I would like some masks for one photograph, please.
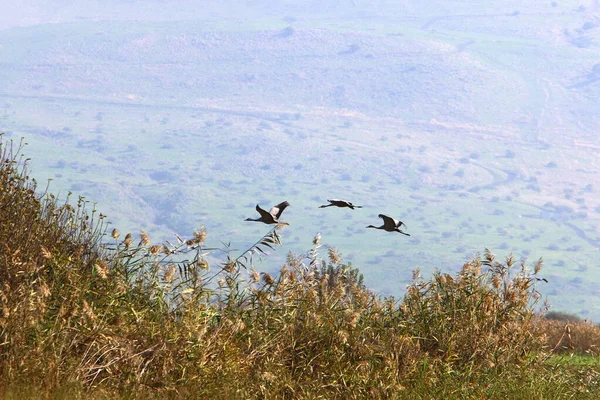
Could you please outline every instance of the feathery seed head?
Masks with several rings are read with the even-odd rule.
[[[96,272],[101,279],[106,279],[108,275],[109,269],[107,264],[105,260],[100,260],[95,266]]]
[[[413,280],[417,280],[421,278],[420,270],[421,269],[417,268],[412,272],[412,278]]]
[[[511,268],[514,263],[515,262],[514,257],[511,253],[506,259],[506,265]]]
[[[335,249],[330,247],[328,250],[328,252],[329,260],[334,264],[339,264],[341,261],[341,256]]]
[[[342,298],[346,293],[346,289],[343,285],[339,284],[335,286],[334,291],[336,298]]]
[[[290,273],[290,270],[285,266],[283,266],[280,271],[280,276],[282,279],[287,277]]]
[[[48,259],[52,258],[52,255],[50,251],[48,250],[43,246],[41,247],[41,251],[43,258]]]
[[[437,278],[437,282],[441,285],[445,285],[447,281],[445,274],[443,275],[439,275]]]
[[[150,245],[150,240],[149,236],[146,232],[142,230],[140,234],[141,243],[145,245],[146,246]]]
[[[420,292],[418,288],[414,286],[410,286],[407,288],[407,292],[410,297],[412,297],[416,298],[420,297]]]
[[[198,263],[197,262],[199,268],[203,270],[207,270],[209,269],[209,265],[207,261],[205,260],[199,260]]]
[[[150,253],[154,255],[158,254],[162,249],[162,247],[158,245],[152,245],[149,250]]]
[[[354,312],[350,321],[349,320],[349,325],[354,328],[358,323],[360,319],[361,315],[359,312]]]
[[[494,302],[493,295],[488,294],[485,298],[484,301],[485,305],[487,309],[487,310],[491,310],[493,306]]]
[[[494,261],[495,257],[495,256],[490,250],[486,248],[485,251],[484,255],[485,259],[488,263],[492,263]]]
[[[96,316],[92,308],[86,300],[83,300],[83,311],[84,315],[92,321],[94,321],[96,320]]]
[[[258,271],[253,268],[252,268],[250,272],[250,277],[251,281],[255,283],[259,282],[260,278],[260,275]]]
[[[263,373],[262,376],[263,379],[268,382],[274,382],[277,378],[277,376],[267,371]]]
[[[45,298],[49,297],[52,294],[50,290],[47,285],[43,282],[42,282],[41,286],[40,284],[39,292],[42,297]]]
[[[321,236],[319,232],[318,234],[314,236],[313,241],[313,245],[317,246],[318,244],[319,246],[320,242]]]
[[[300,266],[300,261],[299,261],[297,256],[295,256],[290,250],[286,256],[286,264],[290,266],[292,268],[296,268]]]
[[[329,275],[327,274],[323,274],[325,275],[322,275],[319,281],[320,286],[321,285],[325,285],[327,282],[329,278]]]
[[[173,281],[173,277],[175,273],[176,269],[175,265],[174,264],[170,264],[166,270],[163,277],[164,281],[169,283]]]
[[[195,230],[193,234],[195,243],[199,244],[200,243],[204,242],[205,239],[207,235],[206,229],[203,227],[198,230]]]
[[[231,260],[226,263],[223,268],[226,272],[231,273],[235,272],[236,270],[236,265],[235,261]]]
[[[360,313],[347,308],[344,312],[346,321],[351,328],[357,327],[356,326],[360,318]]]
[[[534,274],[537,274],[542,268],[543,260],[541,257],[536,263],[534,267]]]
[[[125,236],[123,243],[127,248],[131,246],[132,242],[132,235],[133,234],[129,233]]]
[[[492,286],[497,289],[500,287],[501,283],[501,279],[499,275],[498,274],[494,274],[494,275],[492,278]]]
[[[120,231],[119,233],[118,229],[114,228],[112,231],[111,235],[113,239],[118,239],[119,235],[120,237]]]
[[[467,262],[464,264],[463,265],[460,273],[461,277],[463,277],[469,275],[473,270],[473,265],[470,263],[472,262]]]
[[[262,274],[264,282],[269,285],[273,285],[275,282],[274,278],[269,274],[265,272],[262,273]]]
[[[235,332],[243,331],[246,328],[246,324],[241,320],[239,319],[235,321],[232,327],[232,331]]]
[[[344,330],[340,330],[336,332],[336,336],[337,336],[339,342],[343,344],[347,344],[349,335],[347,331]]]

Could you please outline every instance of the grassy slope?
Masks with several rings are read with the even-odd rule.
[[[120,25],[87,23],[4,32],[2,52],[8,64],[2,74],[5,89],[2,127],[27,136],[36,169],[56,178],[55,186],[85,194],[99,202],[117,226],[148,230],[154,237],[187,232],[204,223],[217,240],[236,238],[233,245],[244,247],[263,227],[241,223],[258,201],[265,206],[286,197],[294,206],[286,212],[289,249],[306,248],[306,239],[319,231],[351,261],[371,266],[363,269],[369,286],[384,293],[401,293],[415,266],[430,272],[440,261],[456,266],[484,245],[534,260],[543,255],[548,264],[550,302],[578,313],[593,312],[595,301],[598,232],[597,187],[584,188],[597,173],[596,150],[576,145],[589,143],[589,133],[596,122],[583,101],[577,131],[565,106],[586,97],[586,90],[565,90],[565,86],[586,76],[594,49],[582,49],[560,42],[564,37],[521,27],[508,35],[472,25],[486,18],[467,18],[473,33],[461,27],[461,17],[431,21],[422,18],[357,24],[354,20],[298,22],[290,39],[273,38],[287,23],[277,20],[237,24],[239,31],[259,31],[241,38],[227,26],[188,24]],[[409,240],[363,231],[364,225],[376,222],[379,211],[402,217],[413,235]],[[369,207],[353,213],[315,208],[327,197],[346,197]],[[557,212],[546,205],[550,202],[588,213],[586,217]],[[550,59],[541,38],[556,40],[560,46]],[[496,26],[524,26],[518,18],[499,17]],[[567,27],[576,28],[581,15],[572,13],[566,21]],[[345,56],[337,54],[357,43],[360,52]],[[10,47],[10,43],[28,43],[28,53]],[[547,16],[530,16],[526,21],[541,23]],[[152,172],[169,171],[157,182]],[[553,160],[558,168],[543,167]],[[536,67],[546,73],[537,79]],[[55,161],[45,154],[58,154]]]

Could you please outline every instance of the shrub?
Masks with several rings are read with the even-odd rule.
[[[556,316],[561,319],[549,319],[547,313],[544,319],[539,320],[536,327],[539,332],[538,334],[545,337],[548,346],[552,351],[560,353],[568,353],[589,354],[600,355],[600,327],[587,320],[581,320],[576,316],[564,313],[555,312],[550,316]]]
[[[542,343],[531,332],[534,315],[534,307],[539,296],[536,286],[537,274],[541,268],[541,259],[530,272],[523,263],[519,271],[513,275],[514,261],[511,255],[502,263],[496,261],[492,253],[487,249],[482,260],[479,256],[466,263],[456,278],[437,271],[431,281],[425,281],[417,275],[414,284],[409,287],[401,309],[410,335],[419,338],[420,348],[430,356],[444,361],[448,365],[475,373],[483,373],[491,368],[506,367],[523,361],[523,354],[538,350]]]
[[[556,311],[549,311],[551,312],[547,312],[544,316],[545,319],[550,320],[571,322],[575,322],[582,321],[580,317],[574,314],[564,312]]]

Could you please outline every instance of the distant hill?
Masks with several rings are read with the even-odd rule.
[[[274,256],[282,260],[287,250],[310,248],[309,238],[318,231],[350,261],[361,262],[368,286],[385,294],[402,294],[414,268],[460,267],[460,263],[485,247],[523,259],[545,258],[549,300],[564,310],[599,319],[600,196],[598,159],[600,26],[593,7],[570,3],[509,2],[475,5],[470,2],[356,2],[209,2],[200,10],[194,1],[167,8],[163,2],[148,2],[143,11],[133,2],[86,3],[28,2],[29,8],[10,10],[0,18],[12,20],[0,33],[0,129],[10,138],[26,137],[37,177],[54,179],[51,186],[95,200],[119,229],[144,230],[165,240],[205,225],[213,240],[237,238],[233,246],[245,247],[264,232],[242,220],[253,215],[256,203],[266,207],[287,199],[292,205],[286,213],[290,226],[284,234],[284,250]],[[412,237],[404,238],[365,231],[365,225],[377,223],[379,212],[404,220]],[[344,197],[366,208],[352,212],[317,208],[326,198]]]

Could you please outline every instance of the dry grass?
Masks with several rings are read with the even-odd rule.
[[[344,262],[332,248],[323,257],[319,236],[314,239],[313,248],[303,255],[291,255],[276,276],[255,270],[252,257],[281,244],[278,226],[240,255],[229,254],[220,263],[209,262],[212,249],[206,245],[207,233],[203,228],[173,243],[155,244],[146,233],[121,235],[117,230],[107,233],[101,216],[86,211],[86,202],[59,204],[51,194],[37,195],[35,183],[28,178],[26,161],[16,156],[22,149],[0,143],[0,393],[4,398],[33,397],[72,398],[146,397],[151,398],[466,398],[470,397],[521,398],[579,396],[594,392],[594,374],[586,382],[579,373],[561,374],[541,361],[547,355],[545,337],[537,328],[534,307],[539,296],[536,288],[541,261],[530,270],[524,265],[516,266],[510,257],[499,263],[489,251],[467,263],[456,277],[439,272],[427,281],[417,274],[404,299],[380,298],[364,286],[360,272]]]
[[[536,324],[539,334],[545,336],[548,345],[555,353],[567,353],[588,354],[597,356],[600,355],[600,327],[591,322],[586,320],[573,322],[567,321],[540,319]]]

